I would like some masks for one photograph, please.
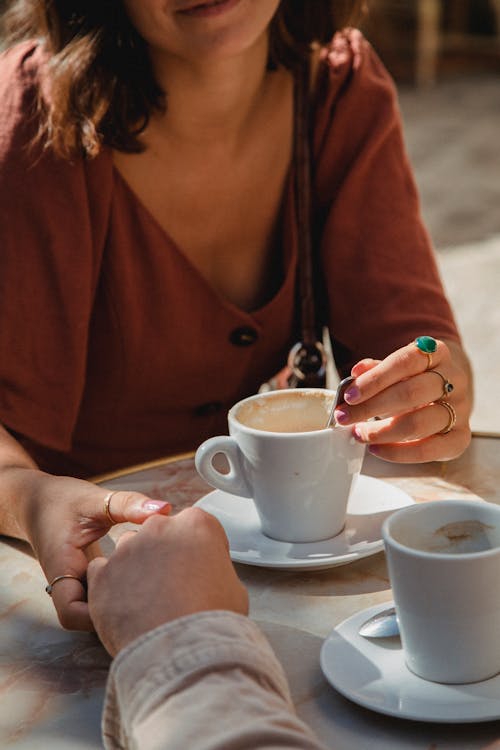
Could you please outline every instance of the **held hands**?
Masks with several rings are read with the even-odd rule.
[[[369,359],[362,360],[353,367],[351,373],[356,379],[345,395],[345,402],[335,411],[335,419],[342,425],[353,425],[354,436],[361,442],[367,443],[369,451],[381,458],[392,462],[413,463],[452,459],[461,454],[470,442],[469,419],[472,403],[470,371],[466,356],[457,343],[436,341],[430,337],[420,337],[431,342],[419,342],[422,347],[427,343],[436,350],[427,353],[413,342],[394,352],[381,361]]]
[[[233,570],[224,533],[216,521],[198,509],[190,509],[171,519],[162,517],[170,512],[170,504],[148,498],[140,493],[119,491],[113,494],[110,510],[115,522],[147,523],[132,540],[124,539],[108,563],[102,558],[89,565],[90,613],[84,584],[91,545],[108,532],[112,524],[104,505],[106,490],[84,481],[26,470],[34,478],[22,524],[49,582],[63,575],[53,586],[51,594],[61,624],[68,629],[92,630],[94,624],[110,653],[114,653],[142,632],[163,622],[196,611],[220,608],[246,613],[247,603],[246,593]],[[367,444],[370,452],[387,461],[410,463],[453,459],[464,451],[470,440],[469,416],[472,404],[470,371],[466,356],[457,343],[437,341],[435,351],[427,355],[412,342],[380,361],[368,359],[359,362],[351,369],[355,380],[345,394],[345,402],[335,412],[336,420],[343,425],[352,425],[356,439]]]
[[[26,521],[27,535],[49,582],[54,582],[49,590],[61,624],[67,629],[82,630],[94,630],[89,613],[86,591],[86,575],[91,546],[109,531],[112,523],[129,522],[141,524],[154,514],[169,514],[171,504],[149,498],[137,492],[119,491],[113,493],[110,509],[111,519],[106,513],[104,502],[107,491],[88,482],[64,477],[53,477],[36,472],[41,477],[28,509]]]
[[[148,519],[136,533],[130,532],[123,535],[109,561],[102,557],[91,560],[88,569],[88,589],[90,613],[97,632],[107,651],[114,656],[130,642],[144,633],[166,622],[201,611],[221,609],[248,614],[248,594],[236,574],[230,559],[227,540],[222,527],[216,519],[198,508],[189,508],[170,518],[158,516]]]

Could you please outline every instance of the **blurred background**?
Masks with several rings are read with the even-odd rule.
[[[437,251],[442,277],[475,369],[475,403],[471,425],[477,431],[500,431],[500,53],[500,0],[366,0],[368,11],[361,27],[397,83],[408,151],[414,170],[421,197],[423,216]],[[0,0],[0,16],[7,1]]]
[[[437,251],[442,276],[474,368],[475,380],[475,404],[471,425],[477,431],[500,431],[500,0],[368,0],[368,13],[362,29],[397,82],[407,146],[421,196],[423,216]]]

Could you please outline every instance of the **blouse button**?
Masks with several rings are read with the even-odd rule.
[[[244,347],[249,346],[253,344],[257,341],[258,337],[258,333],[255,328],[248,326],[243,326],[233,330],[229,337],[230,342],[234,345]]]
[[[207,402],[196,407],[194,411],[195,415],[200,417],[209,416],[213,415],[217,413],[222,409],[223,405],[221,402]]]

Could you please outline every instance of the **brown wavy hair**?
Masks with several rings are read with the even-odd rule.
[[[147,125],[152,113],[166,110],[166,95],[155,79],[145,42],[130,21],[120,0],[11,0],[2,22],[4,39],[8,47],[24,39],[38,39],[47,53],[51,95],[49,103],[40,101],[41,119],[40,135],[45,144],[65,158],[82,152],[89,157],[95,156],[103,143],[124,152],[140,152],[143,148],[138,137]],[[335,31],[356,21],[364,4],[362,0],[282,0],[270,26],[270,65],[283,65],[290,69],[306,55],[311,43],[327,43]]]

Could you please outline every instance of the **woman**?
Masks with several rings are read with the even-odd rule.
[[[61,621],[66,627],[91,628],[81,579],[86,569],[85,547],[108,531],[111,521],[143,521],[150,513],[168,513],[168,506],[134,493],[117,493],[103,505],[104,491],[86,480],[98,472],[190,448],[224,428],[227,406],[253,391],[281,367],[296,336],[295,283],[297,259],[292,154],[295,69],[307,58],[311,65],[311,87],[315,225],[337,367],[356,376],[337,418],[382,459],[406,462],[452,459],[469,444],[470,372],[419,213],[414,184],[404,151],[393,83],[360,32],[349,30],[330,38],[341,23],[339,3],[278,0],[130,0],[107,2],[16,0],[7,19],[8,47],[0,65],[0,190],[2,210],[0,245],[0,419],[5,427],[0,448],[1,531],[30,541],[49,581],[57,580],[51,593]]]

